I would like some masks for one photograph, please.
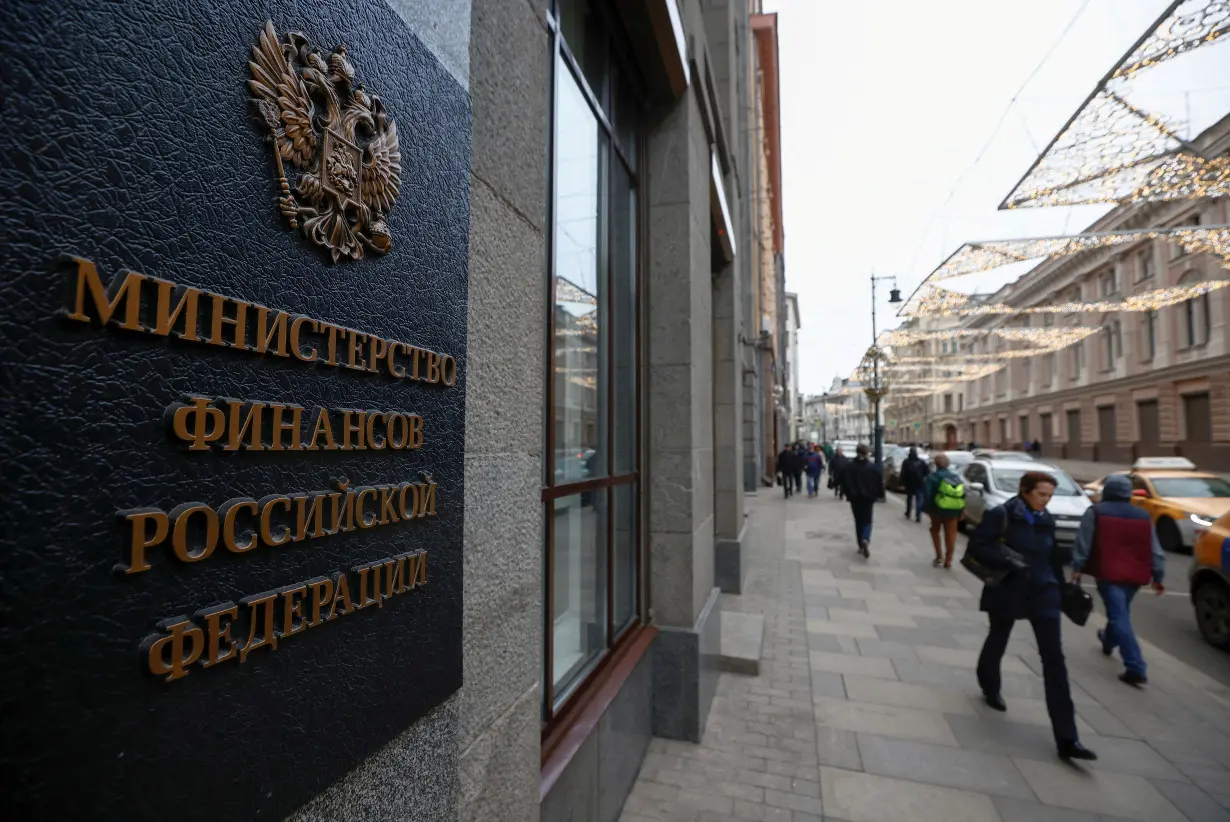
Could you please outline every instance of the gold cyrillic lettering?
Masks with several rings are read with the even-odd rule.
[[[248,607],[250,630],[249,637],[239,651],[239,660],[241,664],[245,662],[248,655],[253,651],[266,646],[276,651],[278,638],[275,628],[275,613],[274,604],[279,595],[279,591],[271,591],[242,599],[239,604]],[[263,607],[264,614],[258,618],[257,611]],[[258,642],[257,635],[258,626],[262,632]]]
[[[387,426],[386,443],[391,450],[401,450],[405,448],[409,439],[409,425],[406,415],[399,412],[394,412],[389,415]]]
[[[379,524],[384,525],[390,522],[396,522],[400,520],[397,510],[397,486],[391,484],[379,486],[381,498],[380,503],[380,517]]]
[[[189,405],[178,404],[171,407],[172,431],[181,440],[189,443],[189,450],[208,450],[209,444],[221,438],[226,428],[224,413],[219,409],[211,407],[212,399],[204,397],[188,397]]]
[[[283,450],[282,439],[284,434],[290,434],[289,450],[302,450],[301,436],[302,416],[303,408],[299,406],[286,406],[279,404],[269,404],[272,411],[272,439],[269,450],[276,451]],[[289,411],[290,421],[285,423],[282,416]]]
[[[367,371],[375,373],[379,366],[381,360],[385,357],[389,347],[389,342],[375,335],[369,335],[368,338],[370,344]]]
[[[302,348],[299,337],[303,323],[312,323],[314,327],[320,325],[307,317],[299,315],[294,317],[290,324],[290,351],[293,357],[303,362],[314,362],[317,358],[317,348],[311,347],[306,354]]]
[[[440,382],[440,357],[435,351],[426,351],[427,358],[426,373],[424,381],[433,384]]]
[[[330,493],[329,498],[332,502],[332,528],[331,533],[347,532],[355,530],[354,515],[354,503],[355,491],[349,489],[349,480],[343,479],[338,481],[338,486],[340,493]]]
[[[223,450],[229,451],[246,450],[259,452],[265,450],[262,438],[262,413],[267,404],[260,402],[245,403],[241,400],[231,400],[226,400],[228,407],[228,438]],[[243,444],[244,435],[248,435],[251,431],[247,445]],[[246,406],[246,413],[241,422],[240,417]]]
[[[260,519],[259,524],[261,541],[271,547],[278,547],[291,541],[292,535],[290,526],[283,526],[277,537],[273,534],[271,526],[273,517],[272,512],[274,506],[280,506],[284,508],[289,516],[292,505],[291,498],[284,496],[269,496],[260,501]]]
[[[366,363],[361,355],[363,343],[368,339],[368,335],[362,333],[351,329],[341,329],[341,333],[349,338],[347,363],[343,366],[352,370],[365,370]]]
[[[228,501],[221,506],[218,513],[222,521],[222,539],[224,547],[232,553],[243,553],[253,549],[258,545],[255,531],[249,530],[240,535],[236,535],[236,518],[243,510],[248,512],[254,517],[258,517],[259,507],[257,502],[250,498],[237,498]]]
[[[319,410],[311,439],[306,450],[337,450],[337,445],[332,431],[332,427],[328,409],[323,407]],[[317,441],[323,432],[325,440],[323,449],[318,446]]]
[[[340,572],[334,577],[333,586],[334,593],[327,619],[331,620],[335,617],[339,602],[344,602],[341,611],[342,615],[348,614],[355,610],[350,594],[347,576],[344,572]]]
[[[394,341],[388,345],[387,355],[386,359],[387,369],[392,376],[401,379],[406,377],[406,372],[404,368],[400,368],[396,363],[395,356],[398,351],[408,348],[405,344]]]
[[[419,491],[417,485],[407,482],[399,484],[398,507],[398,512],[401,519],[411,519],[417,516],[417,510],[419,503]],[[407,505],[406,493],[409,491],[413,492],[413,500]]]
[[[363,609],[376,602],[368,598],[368,573],[372,566],[357,566],[351,570],[358,574],[359,584],[357,598],[357,602],[354,609],[359,610]]]
[[[364,437],[366,411],[360,411],[342,410],[342,428],[343,432],[341,450],[347,451],[352,450],[362,450],[366,448]],[[351,444],[351,437],[354,433],[356,441],[354,445]]]
[[[441,368],[442,380],[446,386],[451,387],[456,383],[457,375],[457,364],[455,358],[444,353],[441,357]]]
[[[333,598],[334,585],[330,579],[325,577],[319,577],[308,581],[306,584],[311,591],[311,607],[310,616],[307,623],[308,627],[315,627],[328,618],[321,615],[323,606],[330,603]]]
[[[420,381],[419,370],[419,365],[420,359],[423,354],[423,350],[413,346],[407,346],[409,350],[408,352],[411,356],[412,364],[410,378],[415,381]]]
[[[296,529],[294,541],[302,541],[307,538],[315,539],[329,534],[323,528],[324,497],[318,494],[293,495],[296,507]]]
[[[142,644],[142,653],[147,656],[149,672],[157,676],[165,676],[166,681],[170,682],[187,675],[187,668],[200,658],[205,643],[203,632],[186,617],[181,616],[160,623],[159,628],[168,632],[167,636],[150,635]],[[185,650],[185,639],[190,646]]]
[[[194,562],[202,560],[212,554],[218,541],[219,531],[219,519],[217,513],[210,507],[202,503],[185,503],[174,509],[169,516],[172,521],[172,547],[177,557],[184,562]],[[200,515],[204,521],[204,541],[200,546],[190,547],[188,539],[188,527],[193,515]]]
[[[436,484],[430,477],[427,477],[426,482],[415,484],[419,490],[418,499],[418,505],[414,515],[420,518],[426,516],[435,516]]]
[[[146,571],[151,567],[146,558],[146,550],[156,546],[166,539],[169,529],[169,521],[165,512],[156,508],[145,508],[122,512],[119,514],[131,527],[128,564],[123,571],[127,574],[131,574]],[[148,535],[147,523],[154,524],[154,534]]]
[[[384,594],[385,598],[390,598],[402,592],[402,580],[400,571],[401,566],[396,558],[391,558],[382,563],[386,585]]]
[[[177,333],[176,337],[193,342],[201,342],[197,331],[200,290],[192,287],[177,287],[173,282],[152,278],[157,287],[154,334],[161,336],[170,336],[176,323],[183,317],[183,330]],[[170,306],[173,295],[176,291],[180,296],[173,311]]]
[[[367,447],[373,450],[385,450],[387,441],[387,434],[377,441],[376,432],[377,419],[383,422],[387,432],[387,419],[386,415],[378,411],[369,411],[365,412],[366,418],[365,430],[366,434]]]
[[[426,573],[426,551],[417,551],[406,556],[407,566],[405,577],[407,588],[413,588],[418,586],[427,582]]]
[[[356,496],[354,515],[354,520],[357,526],[361,529],[369,528],[379,523],[379,515],[373,512],[370,517],[365,513],[364,509],[366,498],[370,496],[374,497],[377,492],[376,488],[370,487],[366,487],[359,490]]]
[[[210,294],[212,302],[211,321],[211,331],[208,344],[219,346],[229,346],[246,350],[246,312],[249,303],[217,294]],[[234,329],[234,343],[227,343],[223,338],[223,325],[231,325]],[[235,314],[233,318],[226,316],[225,308],[228,303],[235,306]]]
[[[273,311],[273,322],[271,327],[268,323],[268,317],[271,312],[266,306],[252,305],[257,314],[257,320],[254,352],[263,354],[268,352],[280,357],[288,357],[287,342],[287,336],[289,315],[283,311]]]
[[[231,635],[231,626],[238,617],[238,608],[234,603],[228,602],[197,612],[196,617],[204,621],[207,644],[206,652],[201,661],[202,667],[211,667],[234,658],[238,655],[239,649]],[[227,622],[223,624],[223,617],[227,618]]]
[[[307,590],[306,583],[282,589],[281,594],[283,602],[283,616],[281,638],[292,636],[307,629],[308,625],[303,619],[303,601],[296,601],[296,597],[306,596]]]
[[[139,331],[143,329],[140,319],[141,293],[142,282],[149,278],[139,273],[125,270],[112,281],[109,288],[104,289],[93,261],[74,256],[70,258],[77,266],[76,296],[74,310],[66,316],[77,321],[90,322],[91,317],[84,312],[87,291],[100,324],[107,325],[117,310],[123,302],[123,319],[118,326],[130,330]]]
[[[336,349],[337,339],[339,332],[345,333],[345,330],[331,324],[320,322],[315,322],[315,326],[318,333],[325,333],[327,342],[325,363],[330,366],[337,366]]]
[[[417,450],[423,445],[423,420],[421,416],[415,415],[407,415],[408,425],[409,429],[408,448],[412,450]]]

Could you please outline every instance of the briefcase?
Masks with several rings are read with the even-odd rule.
[[[1062,596],[1061,609],[1066,616],[1079,626],[1085,626],[1093,609],[1093,597],[1077,582],[1065,582],[1062,587]]]

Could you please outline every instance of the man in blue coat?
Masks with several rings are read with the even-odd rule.
[[[1106,628],[1099,632],[1103,653],[1109,657],[1118,646],[1126,671],[1118,678],[1125,683],[1138,687],[1147,682],[1146,666],[1130,620],[1131,602],[1143,584],[1151,584],[1158,596],[1164,592],[1165,556],[1148,512],[1131,504],[1132,488],[1129,478],[1122,475],[1111,475],[1103,485],[1102,500],[1084,513],[1077,536],[1072,562],[1075,581],[1085,572],[1097,579],[1097,587],[1106,609],[1108,623]]]

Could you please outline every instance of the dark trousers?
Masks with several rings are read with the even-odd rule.
[[[1061,639],[1061,617],[1030,618],[1042,662],[1046,704],[1056,742],[1078,740],[1075,715]],[[992,695],[1001,693],[1000,667],[1014,624],[1014,620],[990,616],[990,629],[979,658],[977,669],[978,682],[984,694]]]
[[[875,500],[851,500],[850,504],[854,519],[856,534],[856,540],[870,540],[872,527],[872,523]]]
[[[803,488],[803,471],[793,472],[792,476],[794,484],[794,489],[796,493],[801,493]]]
[[[920,521],[923,508],[924,495],[923,490],[921,486],[914,489],[905,489],[906,510],[905,515],[907,518],[911,516],[911,508],[913,508],[913,513],[916,521]]]
[[[791,498],[793,491],[793,481],[791,475],[786,472],[782,472],[781,477],[781,484],[784,490],[784,494],[785,498]]]

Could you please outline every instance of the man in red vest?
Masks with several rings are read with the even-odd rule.
[[[1132,487],[1127,475],[1113,475],[1106,480],[1102,492],[1102,500],[1085,512],[1078,532],[1072,560],[1073,580],[1078,581],[1083,573],[1096,578],[1098,590],[1106,609],[1108,622],[1106,628],[1098,634],[1104,654],[1108,656],[1118,647],[1126,669],[1119,679],[1138,688],[1147,682],[1146,666],[1130,621],[1130,604],[1142,585],[1150,584],[1158,596],[1164,592],[1163,582],[1165,558],[1149,514],[1131,503]]]

